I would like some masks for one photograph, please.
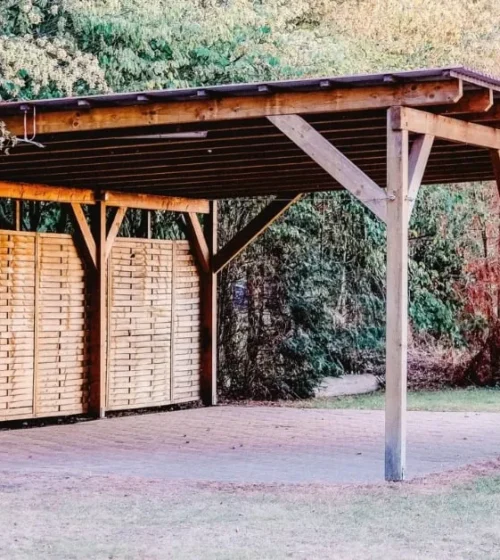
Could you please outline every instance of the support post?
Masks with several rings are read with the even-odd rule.
[[[217,280],[217,275],[213,268],[213,259],[217,251],[217,201],[211,201],[210,206],[210,212],[205,218],[205,235],[210,255],[210,271],[201,273],[202,291],[202,353],[201,362],[202,366],[201,379],[201,394],[203,403],[208,406],[217,404]]]
[[[14,218],[15,228],[16,231],[21,231],[22,227],[22,201],[20,200],[15,200],[15,214]]]
[[[387,234],[386,353],[385,455],[385,478],[389,481],[399,481],[404,479],[406,464],[406,404],[407,382],[407,334],[408,312],[408,222],[409,212],[408,189],[408,131],[396,128],[392,108],[388,112],[387,141],[387,188],[389,200],[387,206]]]
[[[106,380],[107,348],[107,321],[106,298],[107,291],[106,254],[107,237],[106,206],[105,202],[97,202],[93,210],[92,226],[96,247],[96,265],[92,280],[92,309],[90,330],[91,334],[91,357],[90,392],[90,412],[100,418],[104,418],[106,409]]]

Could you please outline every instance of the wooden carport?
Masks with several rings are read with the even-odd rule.
[[[90,411],[103,418],[106,411],[107,349],[106,332],[107,263],[127,208],[184,212],[192,246],[200,271],[202,296],[201,319],[202,326],[201,393],[205,405],[216,404],[216,274],[306,192],[346,189],[387,225],[386,470],[387,480],[404,479],[408,300],[407,278],[408,222],[421,184],[500,180],[500,104],[500,80],[460,67],[419,71],[161,91],[0,104],[0,118],[13,134],[43,143],[44,149],[22,144],[0,159],[0,198],[47,201],[70,205],[81,248],[85,250],[92,286],[90,398]],[[223,248],[217,245],[217,199],[274,195],[275,199]],[[82,205],[93,207],[90,226]],[[196,214],[204,214],[203,228]]]

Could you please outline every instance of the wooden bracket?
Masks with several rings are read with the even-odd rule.
[[[111,253],[112,248],[115,240],[118,234],[123,221],[126,214],[127,208],[125,207],[120,207],[115,210],[108,233],[107,234],[105,252],[105,261],[107,262]]]
[[[409,212],[409,218],[410,218],[421,184],[434,141],[434,136],[427,134],[417,136],[413,143],[409,157],[409,185],[408,190]]]
[[[97,246],[96,241],[87,220],[80,203],[71,203],[70,207],[72,212],[74,224],[82,239],[86,257],[91,263],[96,270],[97,268]],[[104,260],[107,261],[111,253],[113,244],[118,234],[127,210],[125,206],[116,209],[107,235],[104,253]]]
[[[210,251],[202,228],[196,213],[185,213],[186,223],[188,231],[188,235],[192,244],[197,261],[201,269],[205,273],[209,273],[211,269],[210,262]]]
[[[315,129],[301,117],[297,115],[284,115],[286,116],[267,117],[270,121],[340,184],[368,208],[382,221],[386,222],[387,204],[387,196],[385,191],[380,187]]]
[[[276,220],[296,201],[304,195],[296,193],[288,194],[284,193],[277,197],[240,231],[221,249],[214,255],[212,266],[213,271],[216,273],[222,269],[237,256],[254,240]]]
[[[490,150],[490,155],[492,163],[497,188],[500,195],[500,151],[498,150]]]
[[[81,204],[79,203],[71,203],[70,206],[74,224],[81,238],[86,258],[90,262],[94,269],[97,269],[97,252],[96,243],[89,226]]]

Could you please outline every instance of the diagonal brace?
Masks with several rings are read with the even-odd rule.
[[[107,234],[106,240],[105,257],[105,261],[107,261],[111,253],[112,248],[115,240],[118,235],[121,226],[126,215],[127,207],[119,207],[115,209],[113,218]]]
[[[74,224],[82,239],[87,259],[88,259],[96,270],[98,265],[97,260],[97,246],[81,204],[79,203],[71,203],[70,206]]]
[[[424,134],[418,136],[414,141],[409,156],[409,183],[407,199],[409,202],[408,214],[410,218],[421,184],[434,141],[434,136],[430,134]]]
[[[70,206],[74,224],[82,239],[86,255],[85,255],[92,265],[95,270],[98,266],[97,257],[97,244],[84,212],[81,203],[71,203]],[[106,243],[104,255],[106,263],[110,255],[112,247],[118,234],[127,210],[127,207],[118,207],[115,211],[106,239]]]
[[[283,194],[276,198],[271,202],[253,219],[241,230],[220,250],[214,255],[212,266],[213,272],[217,273],[222,269],[237,256],[288,209],[292,204],[303,196],[302,194],[292,193],[294,194]]]
[[[387,193],[359,168],[299,115],[284,115],[280,116],[267,117],[270,121],[340,184],[375,214],[381,221],[386,222],[387,206]]]
[[[190,240],[193,245],[194,252],[198,263],[203,272],[207,273],[210,272],[210,251],[200,222],[196,213],[189,212],[185,214],[186,223],[188,231],[188,235]]]

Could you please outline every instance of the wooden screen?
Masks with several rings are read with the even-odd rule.
[[[108,339],[109,343],[107,393],[107,409],[114,410],[158,406],[195,400],[200,397],[200,295],[199,276],[187,241],[167,241],[118,238],[115,242],[109,263],[108,315]]]
[[[40,234],[21,232],[0,231],[0,420],[79,414],[87,411],[89,366],[88,345],[88,299],[85,286],[85,269],[70,235]]]

